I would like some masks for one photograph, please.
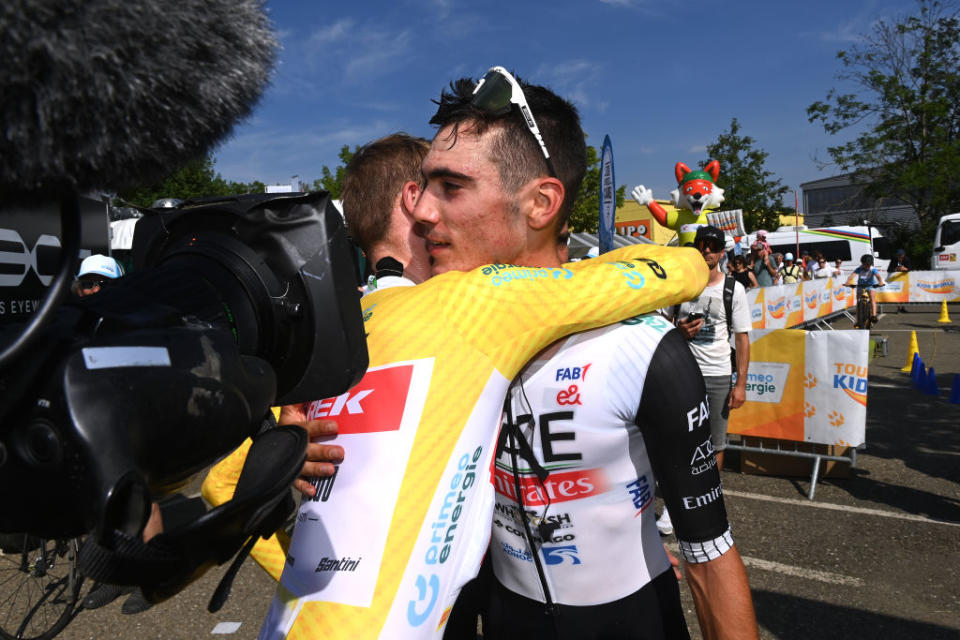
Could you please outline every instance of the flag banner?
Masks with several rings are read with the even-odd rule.
[[[604,139],[601,154],[601,178],[599,204],[599,253],[603,254],[613,249],[614,245],[616,198],[616,191],[612,145],[608,134]]]
[[[723,230],[725,234],[734,237],[739,237],[747,234],[743,221],[743,213],[742,209],[729,210],[710,212],[705,213],[709,224]]]

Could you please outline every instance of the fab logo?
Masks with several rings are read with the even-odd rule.
[[[576,380],[581,380],[585,381],[588,371],[591,365],[589,362],[587,365],[562,368],[556,370],[555,381]]]

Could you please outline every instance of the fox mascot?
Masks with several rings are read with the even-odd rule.
[[[717,208],[724,201],[723,190],[715,184],[720,168],[718,161],[710,160],[703,170],[691,171],[689,167],[680,161],[675,165],[675,174],[679,187],[670,193],[677,211],[667,212],[654,200],[652,190],[640,185],[633,189],[632,196],[642,206],[646,206],[659,224],[678,232],[679,246],[691,246],[698,227],[708,224],[705,208]]]

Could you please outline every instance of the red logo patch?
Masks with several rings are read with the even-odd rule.
[[[311,402],[307,415],[307,419],[330,418],[337,421],[339,434],[371,433],[397,430],[400,428],[414,369],[413,365],[402,365],[367,372],[358,384],[340,396]]]

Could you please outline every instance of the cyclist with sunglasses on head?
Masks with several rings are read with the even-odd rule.
[[[479,569],[489,535],[493,500],[491,473],[502,407],[511,381],[527,360],[560,336],[655,309],[694,296],[706,283],[707,269],[695,251],[654,246],[627,246],[611,253],[622,263],[587,261],[558,268],[516,268],[527,249],[557,262],[559,228],[551,220],[564,200],[566,183],[579,187],[586,165],[582,132],[575,120],[571,131],[579,140],[579,155],[556,161],[555,171],[567,178],[538,180],[540,173],[520,178],[524,202],[505,196],[500,175],[472,133],[462,129],[453,140],[442,130],[433,143],[421,169],[427,185],[413,211],[413,220],[427,226],[419,203],[440,198],[454,202],[465,214],[448,225],[429,224],[432,278],[416,286],[379,286],[361,301],[370,363],[363,380],[342,395],[310,402],[304,419],[336,418],[340,435],[327,444],[343,446],[345,457],[310,500],[302,500],[288,553],[280,551],[281,581],[259,637],[390,638],[433,638],[443,633],[459,590]],[[430,164],[431,153],[467,150],[466,156],[445,156]],[[466,217],[487,216],[466,234]],[[453,255],[464,246],[470,254],[461,261]],[[478,109],[491,106],[480,93]],[[532,147],[540,153],[540,143],[531,136]]]
[[[484,638],[687,638],[677,582],[656,530],[652,488],[658,480],[668,504],[677,511],[676,527],[705,638],[756,637],[756,625],[746,574],[729,531],[710,435],[710,420],[702,377],[682,335],[659,316],[649,315],[561,340],[539,354],[514,381],[505,408],[494,471],[496,502],[489,553],[495,578],[483,620]],[[434,274],[473,268],[488,262],[536,267],[560,267],[556,244],[582,180],[585,148],[576,108],[545,88],[516,81],[505,69],[494,67],[478,84],[464,77],[442,94],[432,123],[440,127],[422,167],[427,184],[413,215],[424,228]],[[644,277],[656,282],[656,273],[641,268]]]

